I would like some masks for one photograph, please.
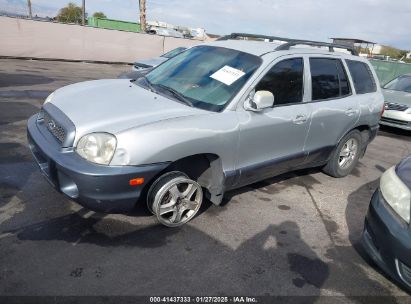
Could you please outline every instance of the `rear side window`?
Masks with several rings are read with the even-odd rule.
[[[318,100],[341,97],[349,95],[351,92],[347,76],[342,63],[340,59],[318,58],[310,58],[310,65],[312,85],[312,100]]]
[[[375,92],[377,88],[374,78],[368,65],[362,62],[353,60],[346,60],[349,70],[353,79],[355,89],[357,94],[362,94],[366,93]]]
[[[274,105],[298,103],[302,101],[303,93],[303,58],[294,58],[281,61],[272,67],[262,79],[256,87],[255,91],[264,90],[272,92],[275,98]]]

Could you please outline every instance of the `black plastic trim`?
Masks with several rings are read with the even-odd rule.
[[[280,157],[244,167],[239,169],[240,177],[239,181],[238,186],[242,186],[266,179],[292,170],[298,167],[303,164],[308,154],[307,152],[302,151],[295,154],[286,156]]]

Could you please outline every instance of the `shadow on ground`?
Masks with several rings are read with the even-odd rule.
[[[0,102],[0,126],[3,125],[12,123],[17,122],[22,120],[26,120],[32,115],[38,112],[40,110],[35,106],[25,102]]]
[[[390,290],[366,274],[363,260],[351,246],[341,246],[335,245],[324,249],[326,259],[320,258],[310,245],[301,238],[300,226],[295,222],[286,220],[277,225],[270,225],[235,248],[230,247],[189,224],[177,229],[172,229],[157,225],[141,226],[95,213],[90,216],[88,210],[82,209],[77,212],[47,219],[31,225],[22,225],[15,229],[2,230],[1,234],[12,235],[18,243],[41,244],[32,255],[41,265],[41,271],[52,273],[56,276],[56,288],[76,288],[77,284],[95,286],[95,282],[82,277],[83,267],[78,267],[79,261],[70,257],[80,250],[85,254],[93,256],[92,264],[99,265],[111,261],[116,267],[108,267],[98,266],[107,278],[117,277],[117,284],[121,285],[133,280],[149,280],[143,284],[151,293],[184,295],[189,294],[244,294],[273,295],[284,294],[313,296],[304,299],[304,303],[314,303],[323,289],[347,296],[356,302],[358,298],[352,295],[362,295],[365,290],[373,295],[390,295]],[[346,211],[346,218],[350,233],[350,240],[355,248],[359,250],[357,244],[369,199],[369,193],[377,186],[375,181],[361,187],[350,195]],[[251,186],[259,188],[281,182],[281,188],[274,191],[281,191],[291,185],[303,185],[308,191],[319,181],[307,174],[312,170],[288,174]],[[65,266],[59,265],[61,257],[50,258],[53,253],[53,246],[57,246],[66,253]],[[325,226],[332,239],[338,227],[336,223],[323,218]],[[6,282],[5,288],[0,290],[6,293],[8,284],[25,279],[23,275],[19,277],[0,277],[1,281]],[[109,281],[105,281],[102,274],[98,282],[98,286],[108,286]],[[164,276],[173,278],[178,284],[164,283]],[[30,282],[32,288],[42,288],[43,282]],[[396,302],[393,298],[387,298],[384,303]],[[270,186],[264,191],[273,191]],[[79,281],[72,283],[73,277]],[[194,268],[196,275],[192,275]]]
[[[400,288],[404,288],[398,284],[388,275],[383,272],[371,259],[366,252],[361,243],[361,236],[363,229],[363,225],[368,208],[372,195],[379,185],[379,178],[364,185],[363,185],[349,195],[346,211],[346,219],[349,230],[349,240],[356,251],[368,265],[380,274],[385,277]],[[377,165],[377,169],[383,173],[386,169]],[[408,291],[402,289],[406,292]]]
[[[10,87],[23,86],[27,86],[52,83],[54,79],[44,76],[36,74],[23,74],[17,73],[19,74],[5,73],[0,73],[0,87]]]
[[[388,126],[380,125],[380,129],[378,133],[378,136],[382,136],[395,138],[404,140],[409,141],[411,141],[411,131],[409,131],[401,129]]]

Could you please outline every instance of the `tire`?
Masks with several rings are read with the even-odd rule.
[[[147,199],[146,201],[148,210],[153,214],[155,215],[155,213],[153,207],[156,190],[157,192],[159,188],[156,186],[162,181],[170,180],[175,177],[182,176],[188,178],[188,176],[181,172],[177,171],[171,171],[164,174],[155,180],[150,187],[147,193]]]
[[[191,179],[181,172],[173,171],[163,175],[154,182],[150,188],[147,197],[147,205],[150,211],[157,216],[157,218],[161,224],[170,227],[175,227],[180,226],[188,222],[196,215],[200,208],[203,200],[203,192],[201,186],[195,181]]]
[[[352,130],[342,138],[335,150],[333,152],[328,162],[323,169],[324,172],[331,176],[339,178],[344,177],[351,173],[357,164],[362,152],[362,138],[361,133],[357,130]]]

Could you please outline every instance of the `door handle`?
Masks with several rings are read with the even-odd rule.
[[[358,112],[354,109],[352,108],[348,108],[350,109],[345,110],[345,114],[348,116],[352,116]]]
[[[300,115],[298,115],[293,119],[293,123],[296,124],[302,124],[306,122],[307,121],[307,117],[304,115],[298,114]]]

